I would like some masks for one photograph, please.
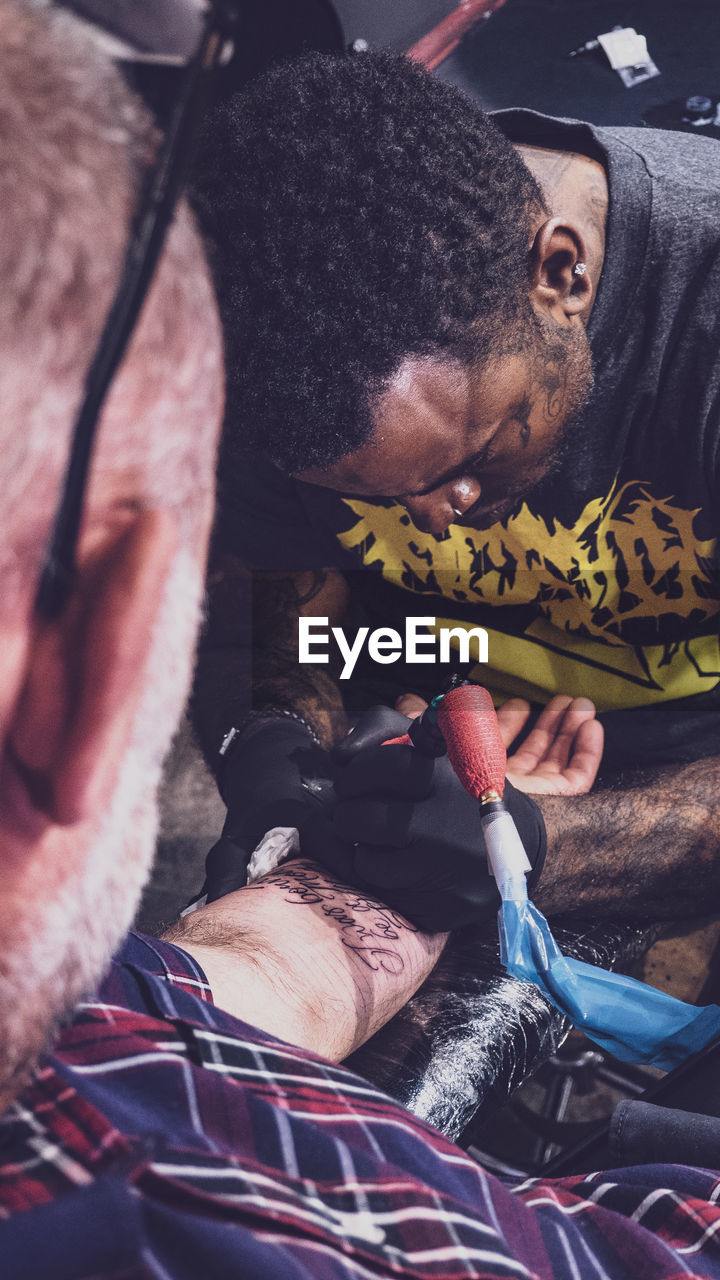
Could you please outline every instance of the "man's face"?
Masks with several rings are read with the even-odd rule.
[[[0,891],[0,920],[4,937],[0,966],[0,1114],[49,1039],[80,998],[92,991],[130,925],[151,866],[157,827],[156,790],[160,766],[182,709],[200,611],[203,581],[202,556],[181,548],[176,554],[158,610],[156,632],[145,668],[143,693],[136,711],[131,739],[118,762],[117,779],[106,805],[89,820],[49,832],[23,860],[7,818],[8,791],[21,785],[9,766],[0,777],[0,852],[5,870]]]
[[[559,330],[552,321],[539,321],[536,339],[527,350],[490,360],[478,368],[431,358],[408,358],[402,363],[376,407],[374,433],[366,445],[326,469],[314,468],[301,473],[300,479],[354,496],[391,497],[404,504],[418,530],[440,535],[453,523],[481,529],[507,517],[523,498],[561,465],[572,429],[593,385],[589,349],[583,329]]]
[[[180,716],[189,682],[203,590],[205,550],[211,517],[215,449],[221,413],[222,362],[219,326],[197,239],[184,216],[174,231],[128,354],[108,398],[85,505],[73,596],[62,617],[38,625],[32,622],[32,586],[58,481],[54,457],[44,503],[38,496],[44,482],[40,459],[48,449],[45,417],[32,466],[28,465],[24,522],[8,522],[16,555],[26,574],[0,618],[3,661],[0,684],[0,828],[0,933],[0,1114],[57,1028],[83,996],[92,992],[131,922],[152,860],[157,824],[156,792],[162,761]],[[77,819],[64,814],[51,789],[83,736],[72,728],[89,698],[95,709],[89,725],[97,749],[87,755],[87,772],[96,782]],[[132,608],[145,581],[149,608]],[[93,680],[105,691],[99,702],[88,692]],[[109,765],[104,773],[92,773],[97,758]],[[67,433],[66,423],[58,410],[58,437]]]

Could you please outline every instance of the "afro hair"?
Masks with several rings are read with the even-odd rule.
[[[262,453],[288,472],[326,466],[363,445],[373,429],[372,406],[405,356],[426,355],[465,360],[482,359],[529,311],[527,270],[531,206],[543,204],[538,186],[513,147],[470,99],[402,56],[366,53],[350,57],[314,54],[272,69],[213,112],[196,165],[195,204],[212,249],[227,346],[228,384],[225,455]]]

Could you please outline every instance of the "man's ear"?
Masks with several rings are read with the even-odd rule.
[[[585,245],[581,234],[571,222],[561,217],[555,217],[543,223],[536,234],[529,254],[531,287],[530,296],[532,305],[539,311],[549,312],[558,323],[565,324],[575,316],[582,315],[589,305],[592,297],[592,283],[587,269]]]
[[[109,520],[107,527],[93,530],[80,550],[78,569],[70,603],[59,620],[37,622],[30,642],[24,680],[7,740],[15,768],[19,772],[37,814],[58,825],[73,824],[98,814],[111,797],[119,761],[127,743],[142,686],[157,615],[176,546],[175,519],[163,511],[133,511],[120,522]]]

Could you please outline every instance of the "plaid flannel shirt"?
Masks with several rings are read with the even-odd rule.
[[[83,1004],[29,1085],[0,1121],[0,1275],[3,1280],[88,1280],[95,1278],[185,1280],[320,1280],[398,1278],[538,1277],[559,1280],[666,1280],[681,1276],[720,1276],[720,1174],[675,1166],[653,1166],[512,1186],[488,1175],[436,1131],[417,1120],[363,1079],[232,1018],[214,1007],[203,973],[187,954],[170,944],[131,935],[94,1001]]]

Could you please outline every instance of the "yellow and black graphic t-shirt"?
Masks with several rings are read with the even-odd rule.
[[[655,496],[647,485],[636,481],[614,486],[606,496],[589,501],[573,524],[566,526],[558,519],[545,520],[525,503],[510,519],[480,532],[454,524],[441,539],[417,530],[400,504],[381,506],[357,499],[344,499],[356,521],[338,537],[343,547],[408,596],[406,612],[436,616],[435,628],[484,625],[488,631],[489,662],[468,673],[489,687],[498,701],[515,694],[543,704],[556,692],[588,696],[602,712],[705,693],[720,681],[718,633],[719,584],[715,570],[715,540],[698,538],[694,526],[697,512],[685,510],[670,497]]]
[[[708,139],[650,130],[606,129],[562,123],[526,111],[496,116],[511,139],[600,157],[607,169],[610,196],[605,262],[587,332],[595,371],[594,389],[561,472],[531,493],[509,518],[484,531],[454,525],[440,538],[419,532],[400,503],[347,496],[293,481],[266,463],[229,462],[222,478],[221,538],[257,568],[342,567],[350,576],[358,623],[402,629],[404,615],[434,616],[438,627],[486,627],[490,662],[470,672],[489,687],[498,701],[517,694],[541,705],[557,692],[591,697],[605,716],[608,759],[622,765],[669,761],[720,752],[720,688],[718,534],[720,530],[720,144]],[[428,695],[442,686],[447,667],[365,665],[357,668],[348,697],[350,707],[409,688]]]

